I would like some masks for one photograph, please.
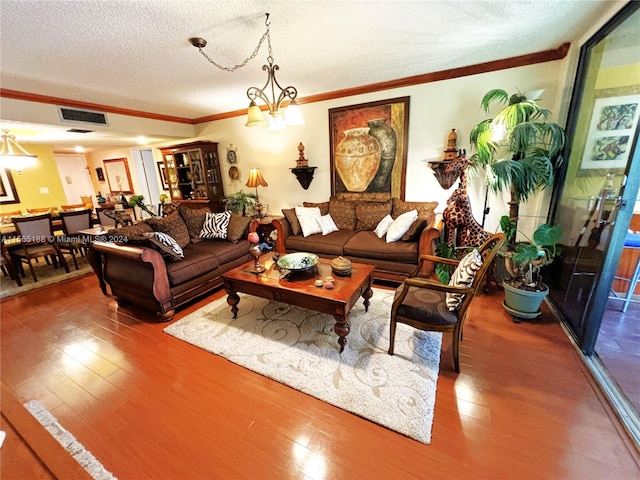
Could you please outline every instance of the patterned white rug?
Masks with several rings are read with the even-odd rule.
[[[24,404],[25,407],[45,428],[73,457],[89,474],[92,477],[97,480],[117,480],[113,474],[105,469],[103,465],[88,451],[84,447],[81,443],[77,441],[73,435],[60,425],[55,417],[38,401],[33,400]]]
[[[239,304],[238,318],[234,320],[225,296],[165,328],[165,332],[205,350],[222,356],[237,364],[424,443],[430,443],[436,393],[442,335],[436,332],[423,332],[404,325],[398,325],[394,357],[387,354],[389,343],[389,318],[394,291],[375,288],[368,313],[359,300],[350,315],[351,329],[344,352],[340,354],[332,316],[243,294]]]

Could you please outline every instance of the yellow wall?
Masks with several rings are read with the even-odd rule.
[[[25,213],[27,208],[56,207],[67,203],[66,196],[59,175],[52,148],[49,146],[21,144],[27,151],[37,156],[37,165],[19,172],[12,170],[11,172],[20,203],[4,204],[0,205],[0,213],[21,210]],[[43,187],[48,189],[48,194],[39,192]]]

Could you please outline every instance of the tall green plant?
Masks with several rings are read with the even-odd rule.
[[[488,114],[492,103],[508,103],[495,117],[486,119],[474,127],[470,134],[470,142],[477,151],[469,158],[473,169],[484,169],[488,185],[496,192],[509,191],[511,198],[509,204],[509,218],[517,224],[520,203],[527,201],[532,194],[551,185],[554,180],[554,171],[561,161],[561,152],[565,143],[565,134],[563,128],[556,123],[544,121],[551,115],[550,111],[540,107],[534,99],[527,99],[525,95],[519,92],[510,96],[504,89],[494,89],[485,94],[480,105]]]

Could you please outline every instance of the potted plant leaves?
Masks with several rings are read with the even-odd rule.
[[[510,276],[503,281],[505,292],[504,308],[507,312],[514,316],[514,320],[522,318],[529,319],[538,317],[540,313],[540,305],[542,301],[549,293],[549,288],[542,280],[540,273],[541,268],[551,263],[558,252],[557,245],[561,238],[562,234],[561,228],[544,223],[535,230],[532,240],[525,236],[525,241],[517,242],[513,249],[504,251],[499,254],[504,257],[506,270]],[[517,225],[506,215],[501,217],[500,224],[503,231],[509,240],[514,239],[517,231]]]
[[[544,121],[551,115],[550,111],[542,108],[537,104],[538,92],[529,93],[529,98],[521,92],[510,95],[505,90],[495,89],[490,91],[482,98],[481,107],[488,113],[493,102],[508,104],[492,118],[486,119],[473,128],[470,134],[470,142],[478,151],[469,159],[473,169],[484,169],[487,183],[494,191],[510,191],[509,218],[517,225],[520,203],[526,203],[532,194],[551,185],[554,179],[554,171],[561,161],[561,154],[565,141],[564,130],[558,124]],[[509,242],[512,248],[515,237]]]
[[[247,193],[242,190],[225,197],[225,201],[226,209],[234,213],[238,213],[244,216],[251,215],[255,210],[257,197],[255,193]]]

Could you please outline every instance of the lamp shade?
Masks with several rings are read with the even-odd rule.
[[[286,125],[291,126],[297,126],[304,125],[305,121],[303,117],[300,109],[295,100],[292,100],[286,109],[285,116],[285,121]]]
[[[265,180],[261,173],[259,168],[251,168],[249,173],[249,177],[246,186],[252,188],[256,188],[259,186],[265,187],[269,185]]]
[[[262,126],[266,126],[267,123],[261,110],[256,103],[252,100],[248,109],[248,113],[247,120],[245,126],[249,127]]]
[[[28,153],[25,149],[18,144],[14,135],[9,134],[8,130],[3,130],[2,137],[2,141],[0,147],[0,168],[8,169],[21,170],[21,169],[34,166],[36,162],[36,156]]]

